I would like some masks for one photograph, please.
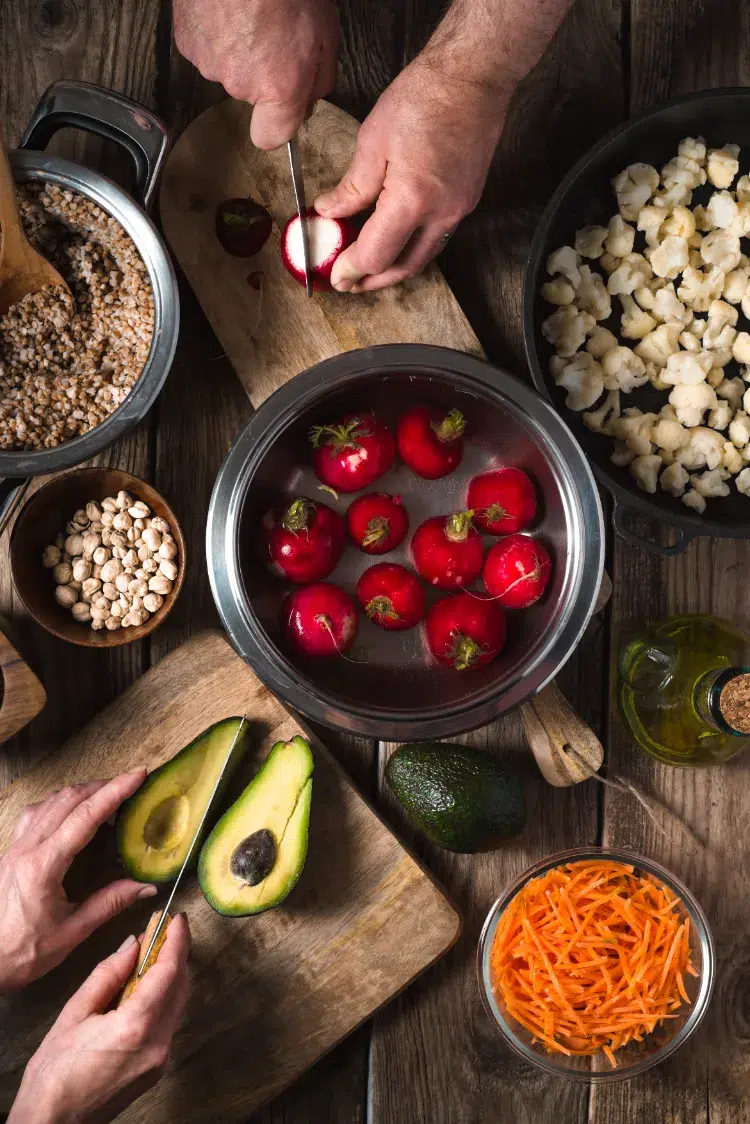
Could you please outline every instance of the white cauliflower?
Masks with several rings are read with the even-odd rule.
[[[652,278],[650,281],[634,290],[633,295],[640,307],[649,312],[653,311],[656,299],[656,295],[659,290],[667,285],[666,280],[661,278]]]
[[[628,449],[638,456],[651,454],[653,450],[650,434],[657,417],[654,413],[642,413],[637,407],[630,407],[612,424],[612,433],[619,440],[624,442]]]
[[[697,231],[707,232],[713,229],[712,224],[707,211],[702,205],[698,205],[692,209],[692,213],[695,223]]]
[[[696,490],[692,488],[681,497],[683,503],[690,508],[694,510],[699,514],[704,514],[706,507],[706,499]]]
[[[739,332],[736,336],[732,345],[732,353],[735,360],[740,363],[745,364],[750,363],[750,333],[744,332]]]
[[[563,275],[576,290],[580,282],[580,257],[574,248],[570,246],[563,246],[552,253],[547,260],[547,272],[551,275]]]
[[[730,490],[723,477],[720,469],[717,468],[698,475],[690,475],[690,482],[695,491],[706,498],[716,498],[729,495]]]
[[[736,202],[731,194],[727,191],[718,191],[713,193],[706,207],[706,215],[711,224],[712,228],[730,229],[736,221],[738,211]]]
[[[688,474],[684,467],[676,461],[664,469],[660,478],[660,484],[663,489],[678,498],[683,494],[687,486],[689,478]]]
[[[597,325],[592,332],[586,344],[586,349],[595,359],[600,360],[609,351],[617,347],[618,343],[617,337],[609,330],[599,325]]]
[[[658,449],[670,452],[675,452],[688,444],[690,437],[690,431],[684,428],[676,417],[660,415],[651,429],[650,439]]]
[[[600,362],[604,377],[604,388],[610,390],[619,389],[626,393],[646,383],[647,379],[644,361],[628,347],[619,346],[605,354]]]
[[[745,295],[748,287],[748,280],[750,280],[750,269],[739,267],[726,275],[722,296],[724,300],[732,304],[739,304]]]
[[[582,265],[579,270],[581,279],[580,283],[576,290],[576,304],[578,308],[591,314],[597,320],[607,319],[611,313],[611,300],[600,274],[594,271],[587,265]]]
[[[743,296],[741,302],[741,309],[744,315],[750,320],[750,286]]]
[[[605,239],[604,246],[606,253],[613,258],[624,258],[633,251],[635,236],[635,229],[624,221],[623,217],[618,214],[609,220],[607,238]]]
[[[750,200],[745,200],[737,204],[737,214],[731,228],[731,232],[739,237],[747,237],[750,233]]]
[[[697,337],[689,330],[685,330],[680,334],[679,339],[680,346],[686,350],[692,352],[698,352],[702,350],[702,345],[701,340]]]
[[[626,467],[634,460],[636,455],[624,442],[616,441],[613,452],[610,457],[610,461],[618,467]]]
[[[580,256],[597,260],[602,254],[604,249],[604,241],[608,235],[608,228],[596,225],[586,225],[575,234],[575,250]]]
[[[665,220],[665,214],[663,209],[652,205],[649,205],[642,208],[637,217],[637,229],[645,234],[646,243],[651,246],[657,246],[659,242],[659,232],[661,227]]]
[[[693,213],[687,206],[677,206],[663,221],[661,225],[662,236],[677,236],[687,239],[689,246],[696,233],[696,223]],[[698,245],[700,245],[700,236],[698,236]]]
[[[580,311],[575,305],[561,306],[542,323],[542,332],[544,336],[555,348],[560,355],[568,358],[573,356],[583,344],[588,333],[593,330],[596,322],[593,316],[585,312]]]
[[[731,441],[724,442],[724,451],[722,461],[724,468],[734,476],[743,469],[743,459],[738,449],[733,445]]]
[[[750,441],[750,415],[743,410],[738,410],[735,414],[729,426],[728,433],[729,439],[737,448],[744,449]]]
[[[702,185],[706,180],[706,172],[700,162],[685,154],[679,154],[672,158],[661,170],[661,182],[667,190],[675,186],[679,186],[692,190]]]
[[[691,249],[689,254],[688,263],[689,267],[696,270],[702,271],[705,264],[701,255],[699,249]]]
[[[715,407],[717,403],[716,393],[707,382],[690,385],[678,385],[673,388],[668,399],[675,409],[678,418],[686,427],[690,428],[701,425],[705,413]]]
[[[718,467],[722,464],[724,453],[724,439],[722,435],[704,426],[697,426],[688,430],[688,442],[676,452],[676,460],[686,468],[691,471],[704,468],[713,469]]]
[[[738,491],[745,495],[750,496],[750,468],[744,468],[737,476],[735,482]]]
[[[622,260],[620,264],[609,276],[607,287],[608,292],[612,295],[632,294],[636,288],[643,286],[651,279],[653,272],[650,264],[642,255],[635,253],[630,253]]]
[[[665,368],[657,366],[655,363],[647,361],[645,364],[647,377],[649,382],[655,389],[663,391],[669,389],[669,385],[663,381],[662,376]]]
[[[678,155],[692,159],[700,165],[705,165],[707,152],[706,143],[702,137],[693,138],[691,137],[685,137],[679,142],[678,149]]]
[[[745,174],[737,181],[736,188],[736,194],[738,202],[742,202],[750,200],[750,175]]]
[[[686,237],[668,236],[654,250],[651,256],[650,263],[655,274],[660,277],[664,277],[672,280],[678,277],[688,264],[689,251]]]
[[[728,402],[734,412],[739,408],[745,391],[745,387],[742,379],[738,377],[730,379],[725,379],[717,386],[716,391],[719,397],[720,397]]]
[[[692,199],[692,190],[686,183],[674,182],[670,187],[658,190],[653,196],[652,201],[654,206],[661,209],[665,215],[680,207],[687,207]]]
[[[615,176],[612,182],[617,199],[619,211],[623,218],[630,221],[637,221],[639,211],[648,203],[651,196],[659,185],[659,173],[652,166],[641,163],[634,163]]]
[[[544,283],[541,289],[542,295],[549,303],[560,306],[565,305],[570,305],[574,302],[575,296],[574,288],[568,280],[560,276],[558,276],[551,281]]]
[[[738,145],[726,144],[721,148],[708,150],[706,170],[708,179],[713,186],[722,189],[729,189],[739,169],[739,162],[737,158],[740,150]]]
[[[593,431],[608,435],[612,433],[612,425],[620,416],[620,391],[611,389],[607,394],[602,404],[595,411],[584,413],[583,418],[584,424]]]
[[[556,380],[556,384],[567,390],[566,405],[569,409],[577,411],[585,410],[594,405],[603,392],[604,384],[601,365],[587,352],[583,351],[577,354],[566,366],[562,373]]]
[[[678,340],[680,332],[679,324],[664,323],[656,328],[639,342],[634,349],[636,355],[646,362],[651,362],[660,368],[666,367],[670,355],[678,351]]]
[[[652,494],[656,492],[658,477],[663,465],[661,458],[654,454],[637,456],[630,464],[629,471],[641,489]]]
[[[621,335],[627,339],[642,339],[652,331],[657,325],[657,321],[646,311],[640,308],[633,297],[624,294],[619,297],[623,310],[620,325]]]
[[[750,388],[748,388],[744,395],[743,400],[743,407],[744,411],[750,415]]]
[[[732,357],[730,348],[717,348],[712,350],[708,353],[711,357],[712,365],[706,377],[706,381],[715,389],[720,385],[724,378],[724,367],[731,361]]]
[[[714,348],[732,348],[736,335],[735,325],[738,319],[738,311],[734,306],[727,302],[717,299],[709,305],[707,324],[702,337],[704,346],[709,349]]]
[[[622,263],[622,259],[605,252],[598,261],[598,263],[607,276],[611,275]]]
[[[728,402],[722,400],[710,413],[708,419],[708,425],[712,430],[721,431],[726,430],[733,417],[732,408]]]
[[[712,268],[708,274],[689,265],[684,271],[681,283],[677,290],[678,298],[687,304],[696,312],[707,312],[712,301],[719,298],[723,290],[725,279],[725,273],[717,267]]]
[[[718,229],[706,234],[702,240],[700,252],[702,258],[707,264],[715,266],[725,274],[734,270],[739,264],[742,256],[739,237],[730,231]],[[725,281],[722,277],[722,288]]]
[[[684,328],[690,324],[693,318],[693,312],[676,296],[674,283],[670,282],[657,290],[653,295],[653,307],[649,309],[656,318],[664,323],[674,323]],[[643,290],[639,289],[636,293],[636,299]]]
[[[706,352],[701,350],[700,352],[678,351],[669,356],[666,369],[662,375],[662,379],[667,385],[676,386],[693,386],[704,382],[711,367],[711,356]]]

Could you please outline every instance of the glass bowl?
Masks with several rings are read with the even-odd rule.
[[[715,971],[715,950],[706,915],[689,889],[657,862],[624,850],[591,846],[561,851],[527,869],[504,892],[491,908],[479,940],[477,966],[481,994],[485,1006],[494,1024],[508,1045],[526,1061],[550,1074],[575,1080],[602,1083],[626,1079],[641,1073],[674,1054],[698,1026],[706,1011],[713,988]],[[680,911],[690,919],[690,947],[692,963],[699,975],[685,979],[685,986],[692,1005],[679,1008],[678,1017],[657,1028],[640,1043],[633,1042],[616,1051],[617,1067],[613,1068],[601,1051],[591,1056],[577,1057],[548,1053],[543,1044],[533,1041],[533,1035],[505,1011],[503,1001],[493,990],[490,967],[491,948],[499,921],[512,899],[533,879],[568,861],[607,859],[631,865],[640,873],[653,876],[681,899]]]

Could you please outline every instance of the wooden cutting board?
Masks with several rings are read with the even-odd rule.
[[[186,878],[175,907],[188,913],[193,939],[191,958],[193,990],[185,1022],[175,1041],[173,1062],[160,1083],[117,1118],[129,1124],[203,1124],[246,1120],[450,948],[459,935],[460,917],[428,874],[372,810],[324,747],[313,739],[315,762],[309,854],[300,882],[284,906],[254,918],[228,919],[215,914],[202,896],[194,875]],[[150,770],[167,760],[213,722],[246,712],[251,724],[251,748],[227,800],[241,790],[275,741],[292,737],[302,729],[230,647],[222,632],[204,632],[165,658],[59,750],[0,794],[0,852],[6,849],[21,808],[57,788],[144,765]],[[104,927],[55,971],[14,998],[0,999],[0,1108],[9,1108],[25,1063],[64,1002],[99,959],[114,950],[135,925],[142,930],[155,902],[151,899],[141,910]],[[105,828],[72,872],[71,897],[77,898],[118,874],[112,828]]]

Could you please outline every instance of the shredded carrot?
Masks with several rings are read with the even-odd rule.
[[[509,1014],[550,1051],[583,1057],[601,1050],[612,1066],[617,1066],[616,1051],[634,1040],[638,1042],[668,1020],[679,1018],[678,1008],[690,1002],[684,977],[698,975],[691,961],[689,927],[679,898],[650,875],[639,873],[632,866],[609,860],[586,860],[562,865],[529,882],[508,905],[495,932],[490,957],[493,988]]]

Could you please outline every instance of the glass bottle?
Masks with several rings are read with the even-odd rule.
[[[682,615],[651,625],[630,638],[621,651],[619,694],[622,712],[635,739],[644,750],[662,762],[675,765],[692,766],[719,764],[730,759],[750,744],[750,637],[726,622],[702,615]]]

